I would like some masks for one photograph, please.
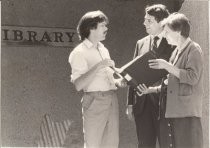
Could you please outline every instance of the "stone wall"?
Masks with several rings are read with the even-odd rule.
[[[202,124],[203,128],[204,148],[208,148],[209,146],[209,46],[209,2],[206,0],[202,1],[199,0],[195,1],[185,1],[181,8],[180,12],[184,13],[190,20],[191,24],[191,30],[190,37],[201,46],[204,56],[204,90],[203,107]]]

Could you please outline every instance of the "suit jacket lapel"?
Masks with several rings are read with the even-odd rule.
[[[169,57],[170,58],[172,53],[175,48],[174,46],[168,44],[167,40],[164,38],[162,38],[161,42],[157,50],[157,57],[160,58],[164,59],[168,61],[169,61]]]
[[[165,38],[162,38],[162,39],[159,45],[158,49],[158,53],[161,54],[164,50],[168,44]]]
[[[143,42],[143,47],[142,45],[141,49],[138,50],[141,50],[140,54],[142,55],[146,53],[151,50],[151,36],[147,36],[149,37],[144,39],[146,40]]]

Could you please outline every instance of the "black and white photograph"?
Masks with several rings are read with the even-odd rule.
[[[210,2],[206,0],[2,0],[0,4],[1,44],[1,68],[0,73],[1,77],[0,124],[0,147],[4,148],[19,147],[46,147],[51,148],[55,147],[72,148],[209,148],[209,34],[209,26]]]

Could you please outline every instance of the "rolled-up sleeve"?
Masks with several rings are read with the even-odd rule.
[[[190,85],[194,85],[197,84],[202,74],[203,68],[203,62],[202,53],[200,49],[194,49],[196,50],[191,50],[191,52],[189,52],[188,58],[186,62],[186,65],[184,69],[180,69],[180,83],[185,83]]]
[[[87,62],[85,58],[82,53],[77,51],[78,52],[74,52],[74,51],[70,54],[69,58],[69,62],[71,67],[72,72],[71,75],[71,81],[73,84],[75,80],[80,77],[80,76],[88,71],[88,67]]]

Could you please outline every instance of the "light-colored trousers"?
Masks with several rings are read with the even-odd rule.
[[[85,93],[82,99],[83,122],[84,142],[84,148],[118,148],[119,142],[119,110],[118,101],[116,93],[116,91],[108,91],[102,92],[96,91],[98,92],[91,92]]]

